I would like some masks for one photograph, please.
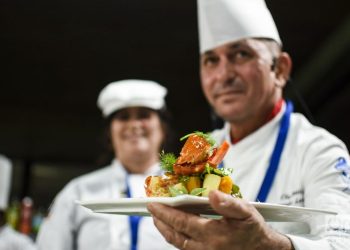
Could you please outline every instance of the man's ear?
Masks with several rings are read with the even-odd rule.
[[[276,63],[274,71],[276,76],[275,83],[276,86],[283,88],[289,78],[291,72],[292,66],[292,61],[288,53],[284,52],[283,51],[277,59],[276,58]]]

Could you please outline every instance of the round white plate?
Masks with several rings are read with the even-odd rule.
[[[192,213],[210,217],[218,217],[218,214],[210,207],[208,198],[188,195],[182,195],[184,196],[170,197],[160,197],[138,198],[121,198],[113,200],[87,201],[77,201],[77,203],[87,208],[96,213],[130,215],[151,216],[146,207],[148,203],[157,202]],[[303,222],[311,217],[326,215],[336,215],[337,213],[331,211],[301,207],[255,202],[250,202],[262,215],[266,221],[280,221]]]

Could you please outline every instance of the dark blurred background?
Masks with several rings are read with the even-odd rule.
[[[103,120],[96,104],[97,94],[108,82],[129,78],[151,79],[159,82],[167,87],[169,91],[167,98],[168,106],[173,116],[173,126],[176,138],[194,130],[211,131],[212,125],[208,107],[200,89],[198,63],[198,36],[196,16],[196,2],[188,0],[176,1],[152,0],[143,1],[127,0],[36,0],[0,0],[0,52],[1,58],[0,91],[0,153],[12,159],[15,164],[12,197],[20,199],[27,195],[32,197],[36,206],[47,207],[57,192],[72,178],[100,167],[103,148],[99,139],[102,135]],[[349,116],[350,107],[350,2],[346,0],[293,1],[281,0],[266,0],[278,26],[285,50],[293,57],[293,82],[286,88],[286,96],[294,101],[297,111],[305,113],[297,97],[296,91],[303,97],[313,116],[314,123],[327,129],[339,137],[350,147]],[[177,142],[172,148],[176,152],[180,146]]]

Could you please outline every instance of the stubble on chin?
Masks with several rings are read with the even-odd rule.
[[[221,100],[221,104],[217,104],[217,108],[214,107],[214,110],[217,115],[222,119],[227,122],[236,122],[240,120],[240,117],[242,112],[242,108],[240,104],[235,101],[229,100],[231,101],[225,100]]]

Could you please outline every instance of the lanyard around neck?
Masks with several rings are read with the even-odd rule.
[[[138,232],[140,219],[143,218],[140,216],[129,216],[129,225],[131,233],[131,250],[137,250]],[[126,193],[128,198],[131,198],[132,196],[132,195],[130,187],[129,175],[127,175],[126,180]]]
[[[275,145],[274,149],[271,156],[269,165],[263,181],[256,199],[256,201],[265,202],[269,193],[277,171],[284,146],[288,132],[289,128],[290,120],[290,116],[293,111],[293,105],[291,101],[287,101],[286,109],[281,120],[277,139]],[[219,164],[218,168],[224,168],[224,163],[223,161]]]
[[[288,133],[290,122],[290,116],[293,111],[293,104],[289,101],[287,101],[286,109],[281,120],[278,135],[273,152],[272,152],[269,165],[267,170],[259,192],[257,196],[256,201],[265,202],[272,186],[275,177],[277,172],[280,160]]]

